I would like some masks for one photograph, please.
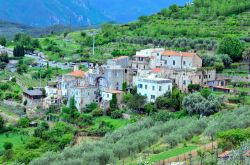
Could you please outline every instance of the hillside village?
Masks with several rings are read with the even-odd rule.
[[[74,66],[74,71],[64,75],[57,77],[55,81],[45,88],[47,98],[43,98],[43,93],[37,89],[25,91],[23,100],[28,100],[27,108],[34,108],[38,106],[46,108],[56,104],[59,105],[63,103],[63,100],[67,100],[69,106],[70,98],[74,98],[76,107],[80,113],[85,107],[85,106],[95,101],[101,108],[106,109],[110,108],[109,103],[112,99],[113,94],[117,97],[119,106],[121,104],[122,94],[130,90],[135,86],[137,87],[137,93],[140,95],[146,96],[148,102],[155,102],[156,98],[160,97],[169,92],[171,93],[173,86],[175,86],[183,92],[187,93],[189,84],[197,84],[203,87],[208,87],[215,91],[220,91],[228,93],[234,92],[234,88],[226,88],[227,82],[231,79],[218,76],[215,69],[210,69],[202,68],[202,59],[196,53],[186,52],[178,52],[169,50],[165,50],[162,48],[155,48],[138,51],[131,59],[127,56],[123,56],[107,60],[106,65],[90,64],[88,71],[79,70],[77,65]],[[124,84],[127,87],[124,89]]]
[[[227,76],[217,72],[215,67],[204,67],[204,58],[194,51],[185,52],[156,47],[138,50],[133,56],[120,56],[109,59],[103,64],[86,62],[82,64],[77,62],[75,63],[64,63],[46,60],[46,55],[40,52],[35,52],[32,54],[25,54],[23,58],[29,62],[29,75],[32,75],[32,70],[34,69],[39,71],[36,79],[32,78],[31,87],[27,86],[22,79],[30,79],[27,75],[15,74],[18,69],[20,61],[10,60],[6,67],[7,73],[6,80],[1,81],[2,85],[1,89],[5,92],[5,83],[12,83],[14,89],[19,91],[18,96],[9,96],[4,94],[5,99],[2,102],[4,106],[18,107],[17,119],[11,119],[12,114],[6,116],[9,122],[18,123],[17,127],[26,132],[26,129],[31,129],[34,134],[29,133],[29,131],[25,134],[20,134],[10,133],[14,136],[22,136],[32,135],[32,138],[25,143],[21,142],[26,146],[33,143],[31,139],[37,140],[41,139],[43,143],[47,143],[44,135],[36,133],[41,129],[40,124],[49,123],[48,127],[52,127],[51,130],[61,128],[69,131],[65,134],[71,134],[71,137],[65,141],[57,141],[53,147],[60,148],[60,145],[66,146],[71,142],[72,146],[83,143],[81,138],[89,138],[95,142],[106,134],[118,131],[127,125],[141,119],[141,117],[146,118],[152,116],[155,121],[165,122],[171,119],[178,121],[178,117],[185,119],[187,115],[191,115],[209,116],[222,110],[228,108],[232,109],[239,105],[248,105],[248,99],[249,93],[247,84],[250,77],[234,76]],[[212,145],[218,146],[217,141],[206,139],[204,143],[202,142],[197,143],[191,142],[187,148],[190,151],[196,153],[194,145],[202,147]],[[49,79],[42,79],[40,69],[46,71],[53,70],[58,70],[58,66],[62,68],[61,73],[55,75]],[[230,155],[231,150],[221,151],[220,149],[218,157],[221,161]],[[41,148],[43,146],[37,146],[34,150],[39,150],[39,155],[46,150],[51,150],[51,147]],[[171,147],[175,147],[181,141],[174,144],[170,137],[164,135]],[[13,55],[11,48],[6,48],[2,46],[2,52],[7,52],[11,58]],[[153,162],[163,160],[159,158],[154,159],[157,155],[152,154],[148,159]],[[58,123],[62,122],[68,124],[68,128],[64,125],[59,126]],[[248,118],[247,111],[242,111],[244,117]],[[243,85],[241,89],[230,84]],[[34,158],[25,157],[25,161],[30,161]],[[52,135],[50,140],[54,141],[56,136]],[[137,153],[137,161],[141,153]],[[196,104],[189,102],[194,99]],[[6,109],[0,114],[6,114]],[[58,134],[64,136],[63,131]],[[191,110],[183,110],[183,107]],[[205,132],[209,129],[204,127]],[[192,117],[186,120],[193,120]],[[23,161],[16,157],[16,160]],[[196,106],[200,110],[196,111]],[[201,130],[196,133],[201,134]],[[15,110],[11,113],[16,114]],[[185,155],[185,149],[182,153]],[[209,135],[201,135],[205,137]],[[125,159],[122,161],[129,161]]]
[[[182,6],[175,4],[163,9],[157,13],[147,16],[140,16],[137,21],[120,24],[112,22],[92,27],[71,27],[67,25],[55,25],[51,27],[46,27],[46,33],[39,36],[24,32],[33,31],[38,34],[43,28],[36,28],[25,26],[26,30],[19,33],[12,34],[12,30],[19,30],[6,24],[4,34],[0,29],[0,164],[57,165],[171,165],[244,165],[250,164],[250,29],[250,2],[243,0],[222,0],[218,1],[202,0],[194,0]],[[62,1],[64,6],[75,12],[75,6],[71,6],[68,1]],[[77,4],[86,1],[73,1]],[[119,14],[127,14],[119,10]],[[5,32],[12,35],[5,36]],[[34,19],[39,22],[43,20]]]

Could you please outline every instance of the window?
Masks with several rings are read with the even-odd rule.
[[[162,91],[162,86],[159,86],[159,91]]]
[[[175,65],[175,60],[173,60],[173,65]]]
[[[183,65],[186,65],[186,61],[183,61]]]
[[[147,85],[145,85],[145,89],[147,90]]]
[[[167,65],[167,60],[166,61],[165,59],[164,64]]]
[[[170,85],[168,85],[168,91],[170,91]]]
[[[154,91],[155,90],[155,86],[152,86],[152,90]]]
[[[142,84],[138,84],[138,87],[139,89],[142,88]]]
[[[209,75],[209,78],[211,78],[211,75]]]
[[[183,85],[186,85],[186,80],[183,80]]]
[[[161,54],[157,53],[157,57],[158,56]]]
[[[199,74],[199,79],[201,79],[201,76]]]
[[[151,95],[151,99],[155,100],[153,99],[155,99],[155,95]]]
[[[107,94],[107,98],[109,98],[109,94]]]

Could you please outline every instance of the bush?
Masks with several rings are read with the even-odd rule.
[[[219,57],[223,63],[225,67],[229,68],[231,66],[232,62],[232,60],[229,55],[225,54],[220,54]]]
[[[201,87],[199,84],[189,84],[188,87],[188,91],[190,92],[199,91]]]
[[[250,130],[249,128],[247,129],[234,129],[226,131],[222,131],[218,133],[218,136],[220,140],[220,146],[224,149],[229,150],[239,146],[241,143],[249,138],[250,138]]]
[[[95,117],[102,116],[103,114],[103,113],[102,109],[98,108],[96,108],[96,109],[92,111],[92,115]]]
[[[112,112],[111,113],[111,118],[115,119],[122,118],[123,114],[122,116],[122,111],[120,110],[116,110]]]
[[[29,127],[30,120],[26,117],[24,118],[20,118],[18,122],[17,121],[17,126],[22,128],[26,128]]]
[[[159,121],[163,121],[164,122],[168,121],[173,117],[171,113],[171,112],[164,110],[162,110],[158,112],[153,115],[154,120]]]
[[[8,150],[12,149],[13,145],[13,144],[9,142],[5,142],[3,145],[4,149],[7,150]]]
[[[93,102],[91,103],[86,105],[86,106],[83,111],[87,113],[89,113],[96,109],[98,106],[99,105],[95,102]]]
[[[203,88],[200,92],[200,93],[203,97],[207,99],[210,94],[212,93],[211,89],[207,88]]]
[[[31,137],[27,143],[26,143],[25,147],[28,149],[36,149],[40,147],[42,142],[40,138],[32,137],[32,139]]]
[[[222,72],[225,67],[223,63],[220,63],[216,62],[214,66],[217,72]]]
[[[93,124],[93,116],[88,114],[81,114],[78,120],[80,122],[82,122],[91,125],[89,124]]]
[[[0,129],[1,131],[4,127],[5,122],[3,117],[0,115]]]

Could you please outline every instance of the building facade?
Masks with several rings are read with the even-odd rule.
[[[139,95],[146,96],[147,100],[147,102],[155,102],[155,101],[158,97],[162,96],[167,93],[169,92],[170,94],[172,91],[172,81],[168,79],[160,78],[156,77],[152,75],[151,76],[144,78],[138,78],[138,80],[136,82],[137,88],[137,92]]]

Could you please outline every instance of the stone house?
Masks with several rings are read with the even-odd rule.
[[[27,101],[26,108],[31,109],[38,107],[42,107],[43,105],[43,100],[44,96],[42,91],[38,89],[35,89],[31,90],[25,90],[23,93],[23,99],[22,97],[23,102]]]
[[[96,99],[97,87],[95,86],[81,86],[83,87],[78,87],[70,88],[68,91],[68,104],[69,106],[70,99],[73,98],[74,98],[76,109],[77,107],[78,111],[82,111],[82,110],[86,105],[97,101]]]
[[[173,68],[178,69],[194,69],[201,68],[202,66],[202,60],[196,53],[184,52],[179,52],[167,50],[161,54],[161,67]]]

